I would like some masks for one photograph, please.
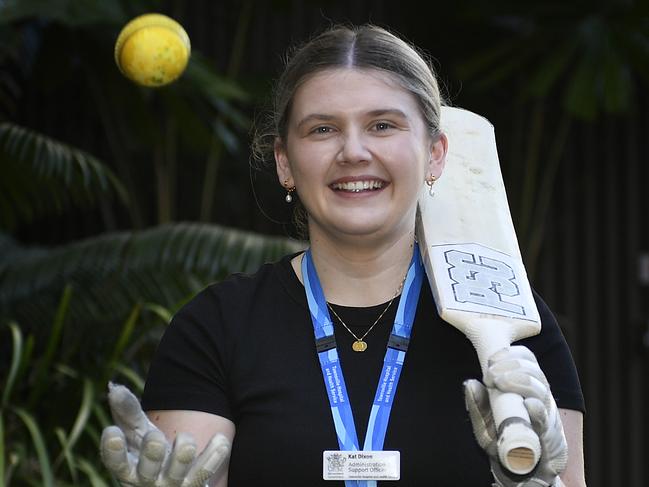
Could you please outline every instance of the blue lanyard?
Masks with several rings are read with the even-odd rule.
[[[336,347],[333,324],[328,311],[323,291],[312,258],[311,251],[307,250],[302,262],[302,274],[309,308],[313,324],[317,351],[329,400],[340,450],[355,451],[360,450],[352,412],[340,362]],[[423,269],[416,243],[399,302],[395,320],[387,347],[383,366],[369,418],[363,451],[382,451],[393,402],[410,337],[423,277]],[[376,481],[345,481],[346,487],[369,487],[376,486]]]

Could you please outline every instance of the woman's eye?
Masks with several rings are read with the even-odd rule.
[[[374,126],[375,130],[380,131],[384,131],[394,127],[393,126],[393,125],[387,122],[377,122]]]
[[[331,132],[331,128],[326,126],[319,126],[312,130],[312,133],[319,134],[327,134]]]

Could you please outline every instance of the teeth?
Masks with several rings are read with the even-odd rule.
[[[355,192],[360,192],[364,190],[368,190],[379,189],[383,187],[383,182],[374,180],[370,180],[366,181],[359,181],[340,183],[332,184],[333,189]]]

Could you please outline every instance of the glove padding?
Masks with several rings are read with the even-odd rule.
[[[109,383],[108,399],[112,415],[116,425],[105,428],[102,433],[100,451],[103,463],[123,486],[172,487],[204,487],[209,479],[223,471],[230,453],[230,442],[223,434],[216,434],[210,441],[200,455],[196,459],[196,445],[192,435],[179,432],[171,448],[164,434],[150,421],[142,410],[139,401],[126,386]]]
[[[558,411],[548,383],[533,353],[525,346],[512,346],[495,353],[489,360],[484,379],[485,385],[476,380],[469,380],[464,383],[465,403],[472,423],[473,431],[477,441],[489,456],[492,471],[497,487],[545,487],[562,485],[559,475],[567,466],[567,444]],[[523,397],[525,406],[529,414],[532,427],[539,437],[542,452],[538,463],[533,471],[526,475],[515,475],[503,468],[498,460],[497,445],[497,435],[488,395],[487,388],[495,388],[503,392],[515,393]]]

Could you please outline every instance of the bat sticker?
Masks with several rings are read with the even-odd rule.
[[[429,249],[430,255],[439,265],[434,266],[436,275],[436,297],[443,301],[445,307],[479,313],[485,313],[526,320],[535,318],[535,304],[532,298],[521,292],[519,282],[526,279],[524,268],[507,255],[478,244],[470,243],[434,246]],[[445,275],[441,273],[445,269]]]
[[[452,286],[456,301],[463,303],[474,303],[525,316],[525,310],[523,306],[506,301],[504,297],[515,297],[520,295],[514,271],[508,264],[500,260],[496,260],[485,256],[458,250],[445,251],[446,261],[449,265],[449,277],[453,282]]]

